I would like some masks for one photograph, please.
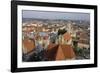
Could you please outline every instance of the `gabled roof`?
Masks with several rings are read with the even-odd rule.
[[[53,61],[51,60],[55,60],[56,55],[58,47],[58,45],[54,44],[50,44],[48,47],[48,48],[45,53],[45,57],[49,59],[47,60]]]
[[[54,59],[59,60],[64,60],[65,58],[63,51],[61,46],[59,46],[56,54],[56,58]]]
[[[75,58],[75,54],[73,48],[69,45],[56,45],[52,44],[51,46],[50,44],[45,54],[46,57],[50,60],[62,60]]]
[[[72,45],[61,45],[61,47],[63,51],[63,53],[66,59],[76,58],[75,57],[75,53],[72,47],[70,46]]]
[[[26,39],[22,40],[23,47],[23,51],[26,50],[27,52],[26,53],[30,52],[31,51],[35,48],[35,42],[34,41],[29,39],[30,38],[24,38]]]

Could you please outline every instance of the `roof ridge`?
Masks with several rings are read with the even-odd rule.
[[[61,44],[57,47],[61,47],[62,50],[65,58],[66,58],[65,53],[64,55],[64,51]]]
[[[64,52],[64,51],[63,47],[62,50],[65,57],[66,59],[66,56]],[[60,46],[62,47],[62,45]]]

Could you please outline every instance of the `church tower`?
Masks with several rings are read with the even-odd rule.
[[[67,25],[67,32],[71,34],[72,32],[72,25],[70,20]]]

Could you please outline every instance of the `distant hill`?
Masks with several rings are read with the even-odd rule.
[[[89,21],[77,20],[66,20],[62,19],[64,20],[58,19],[57,20],[55,19],[56,20],[52,19],[54,20],[48,19],[42,19],[30,18],[22,18],[22,21],[23,23],[28,22],[35,21],[36,19],[36,21],[49,22],[62,22],[60,21],[65,22],[66,22],[70,21],[75,23],[79,25],[84,25],[82,24],[86,25],[89,25],[91,23]]]

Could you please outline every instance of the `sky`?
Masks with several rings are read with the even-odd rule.
[[[90,14],[88,13],[83,13],[69,12],[61,12],[47,11],[41,11],[27,10],[23,10],[22,13],[22,17],[25,18],[30,18],[43,19],[52,19],[50,20],[56,19],[69,20],[84,20],[89,21],[90,19]]]

